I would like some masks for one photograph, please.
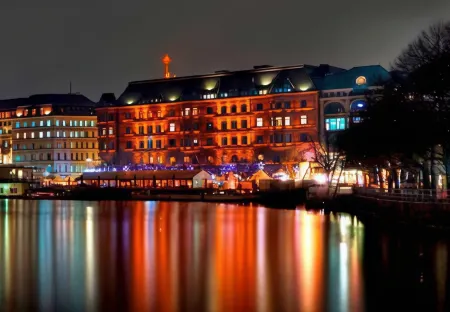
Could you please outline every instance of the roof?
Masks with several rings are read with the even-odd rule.
[[[380,65],[372,65],[366,66],[354,67],[348,70],[339,72],[323,77],[319,83],[316,80],[316,84],[320,84],[320,89],[324,90],[347,89],[365,89],[369,87],[382,85],[391,79],[390,73]],[[360,85],[356,83],[357,78],[362,76],[366,78],[366,84]]]
[[[126,105],[156,103],[164,103],[222,98],[281,93],[313,91],[317,89],[312,77],[320,77],[331,72],[338,72],[342,69],[326,65],[317,66],[305,65],[287,66],[289,67],[256,66],[251,70],[233,71],[221,71],[213,74],[172,78],[168,79],[159,79],[130,82],[126,89],[118,99],[115,105]]]
[[[0,100],[0,109],[8,108],[10,109],[14,109],[20,106],[32,106],[46,104],[52,104],[56,106],[93,106],[96,104],[90,100],[86,97],[80,94],[37,94],[31,96],[27,98],[20,98]]]
[[[148,170],[144,170],[140,171],[128,171],[106,172],[83,172],[83,179],[88,180],[97,180],[99,176],[101,180],[115,180],[116,178],[122,180],[133,180],[135,176],[137,180],[144,179],[153,179],[154,176],[156,180],[172,180],[175,176],[175,179],[188,180],[192,179],[200,173],[204,173],[211,178],[207,172],[203,170],[160,170],[156,171]]]

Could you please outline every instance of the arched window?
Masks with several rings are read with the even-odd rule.
[[[226,106],[222,106],[221,109],[221,114],[226,114],[227,112],[227,107]]]
[[[246,104],[242,104],[241,107],[241,112],[247,112],[247,105]]]
[[[231,113],[236,113],[237,111],[237,109],[236,105],[233,105],[231,108]]]
[[[337,102],[332,102],[334,103],[330,103],[325,106],[324,113],[326,115],[336,114],[345,113],[345,110],[342,104]]]
[[[362,100],[357,100],[353,102],[352,102],[350,106],[350,108],[351,112],[355,112],[365,110],[367,109],[367,105],[366,101]]]

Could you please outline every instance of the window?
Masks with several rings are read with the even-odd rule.
[[[131,149],[132,147],[132,142],[131,141],[127,141],[126,143],[126,147],[127,149]]]
[[[56,131],[56,137],[59,138],[60,136],[60,131]]]
[[[221,106],[221,114],[226,114],[227,113],[227,109],[224,105],[222,108]]]
[[[353,123],[360,123],[362,121],[361,117],[353,117],[352,119]]]
[[[207,146],[212,146],[213,144],[213,138],[207,138],[206,143]]]
[[[66,121],[64,119],[62,122],[62,126],[66,126]]]
[[[199,141],[196,137],[194,140],[193,138],[193,144],[194,146],[198,146],[199,145]]]
[[[257,118],[256,121],[256,126],[258,127],[262,127],[263,125],[263,118]]]
[[[175,147],[176,145],[176,140],[174,139],[169,139],[168,143],[169,141],[169,144],[170,147]]]
[[[195,115],[193,116],[198,115],[198,108],[193,108],[192,111],[192,115]]]
[[[190,108],[185,108],[184,111],[184,116],[189,116],[190,114]]]
[[[237,106],[236,105],[232,105],[231,109],[231,113],[237,113]]]
[[[34,121],[31,122],[31,127],[35,127],[36,126],[36,122]]]
[[[109,135],[113,135],[114,134],[114,130],[113,127],[109,127],[108,131]],[[93,135],[92,136],[93,138]]]
[[[162,132],[161,129],[161,125],[157,125],[155,131],[156,129],[156,133],[161,133]]]
[[[277,109],[281,109],[282,107],[282,103],[280,102],[275,102],[277,103],[271,105],[273,105],[273,108]]]
[[[237,121],[231,121],[231,129],[237,129]]]
[[[328,118],[325,120],[325,124],[326,130],[331,131],[341,130],[345,130],[345,126],[346,122],[345,123],[345,118]]]
[[[206,109],[207,113],[208,114],[213,114],[213,107],[207,107],[207,111]]]
[[[44,126],[44,122],[42,119],[39,124],[39,126],[42,126],[40,127]],[[70,121],[70,125],[72,125],[72,121]]]
[[[222,145],[227,145],[228,143],[227,137],[223,137],[222,140]]]
[[[256,135],[256,143],[259,144],[263,144],[264,142],[263,136],[262,135],[258,135],[257,137]]]
[[[169,130],[170,132],[174,132],[175,130],[175,123],[170,123],[169,126]]]
[[[303,133],[301,134],[300,135],[300,142],[307,142],[307,134]]]
[[[288,134],[290,133],[286,134],[285,135],[285,142],[287,143],[291,143],[292,141],[292,134]]]
[[[286,109],[290,109],[291,107],[291,102],[287,101],[288,102],[284,102],[284,108]]]
[[[153,140],[149,139],[147,142],[147,147],[148,149],[152,149],[153,147]]]
[[[241,120],[241,128],[247,128],[247,120]]]
[[[160,118],[162,117],[162,115],[161,111],[157,111],[157,117]]]
[[[142,134],[140,135],[144,134],[144,126],[139,126],[138,128],[139,134]]]
[[[131,128],[130,127],[126,127],[125,132],[127,134],[131,134]]]
[[[48,130],[46,134],[48,139],[49,138],[51,137],[51,132],[49,131]]]
[[[247,145],[248,144],[247,137],[248,136],[242,136],[241,139],[241,144],[243,145]]]
[[[272,126],[282,126],[282,117],[271,117],[271,120]]]
[[[28,127],[28,123],[26,122],[24,122],[23,125],[24,128],[27,128]]]
[[[43,138],[44,134],[43,136],[43,132],[39,132],[39,138]]]
[[[156,140],[156,148],[159,149],[160,149],[162,145],[161,144],[161,140]]]
[[[153,133],[153,127],[152,126],[148,126],[147,129],[147,133],[149,134]]]
[[[246,104],[242,104],[241,107],[241,112],[247,112],[247,105]]]
[[[237,137],[232,137],[231,140],[232,145],[237,145],[238,144],[238,140]]]
[[[286,117],[284,118],[285,122],[285,126],[290,126],[291,125],[290,121],[290,117]]]
[[[301,100],[301,108],[306,108],[307,106],[307,101],[305,100]]]
[[[20,128],[20,122],[16,122],[15,124],[15,128]]]
[[[305,125],[308,124],[307,116],[306,115],[302,115],[301,118],[301,125]]]
[[[46,123],[47,128],[48,127],[51,126],[51,120],[47,120]]]
[[[256,110],[258,111],[262,111],[263,109],[263,104],[262,103],[258,103],[256,106]]]
[[[213,130],[213,123],[209,122],[208,124],[207,122],[206,129],[209,130]]]
[[[144,141],[140,141],[139,143],[139,147],[140,149],[144,149]]]
[[[226,121],[222,121],[221,124],[221,129],[223,130],[227,130],[227,122]]]

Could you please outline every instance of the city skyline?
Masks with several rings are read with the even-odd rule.
[[[170,69],[178,76],[204,74],[225,69],[229,70],[248,69],[255,65],[267,64],[278,66],[301,64],[317,65],[323,63],[346,68],[362,65],[379,64],[389,69],[390,63],[419,32],[433,23],[444,19],[450,5],[442,0],[433,0],[425,7],[418,1],[391,3],[383,0],[373,4],[362,4],[351,0],[325,6],[319,3],[300,3],[284,0],[274,5],[262,2],[257,5],[232,1],[225,4],[213,4],[202,1],[179,5],[179,9],[173,11],[173,4],[167,2],[156,4],[133,2],[122,5],[117,1],[95,3],[61,4],[51,0],[40,6],[23,1],[20,8],[16,3],[1,4],[2,35],[4,43],[0,95],[1,99],[23,97],[39,93],[68,93],[70,80],[73,92],[80,92],[96,102],[104,92],[113,92],[118,96],[130,81],[163,77],[163,69],[160,59],[167,52],[174,59]],[[21,18],[30,22],[25,25],[15,22]]]

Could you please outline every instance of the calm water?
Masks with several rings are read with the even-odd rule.
[[[449,241],[390,230],[382,230],[344,214],[309,213],[303,210],[274,210],[261,207],[202,203],[105,202],[38,201],[4,200],[0,202],[0,311],[277,311],[375,311],[400,310],[449,311]]]

